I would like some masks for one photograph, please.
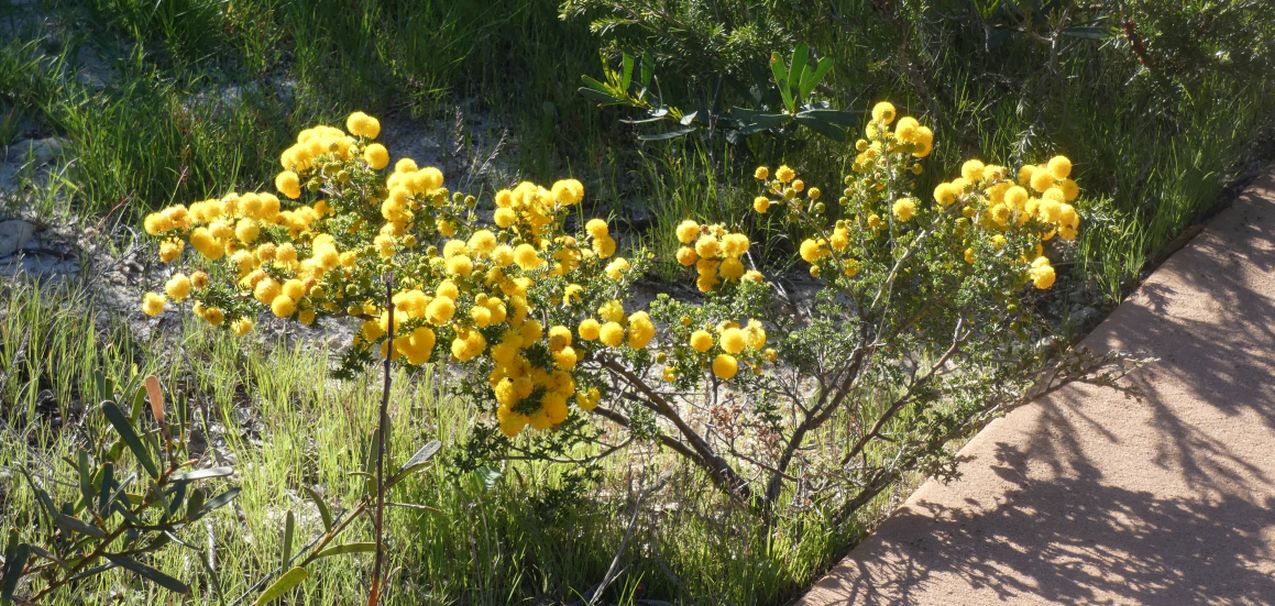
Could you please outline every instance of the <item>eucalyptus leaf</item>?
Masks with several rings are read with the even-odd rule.
[[[28,559],[30,554],[30,547],[26,544],[18,544],[10,551],[5,554],[5,564],[3,572],[3,579],[0,583],[0,603],[6,604],[10,603]]]
[[[351,553],[374,552],[376,546],[376,542],[353,542],[330,546],[314,554],[314,559],[318,559],[342,554]]]
[[[305,486],[304,489],[317,508],[323,524],[325,531],[331,531],[333,524],[333,518],[330,510],[320,495],[311,486]]]
[[[188,482],[220,477],[231,476],[234,472],[233,467],[227,466],[219,466],[215,467],[198,469],[187,472],[176,474],[171,477],[171,482]]]
[[[253,604],[260,606],[267,604],[279,598],[287,592],[300,584],[309,577],[309,573],[304,567],[298,566],[289,570],[273,582],[257,599]]]
[[[186,594],[190,592],[190,588],[182,582],[156,569],[127,556],[111,554],[105,554],[106,558],[113,563],[161,586],[175,593]]]
[[[126,444],[149,474],[154,478],[158,478],[160,474],[148,451],[133,428],[128,418],[114,403],[108,401],[102,403],[101,407],[108,420],[114,427]]]

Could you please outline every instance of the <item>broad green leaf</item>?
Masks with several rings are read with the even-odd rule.
[[[771,70],[784,103],[785,107],[791,111],[795,111],[795,103],[787,85],[787,67],[784,66],[777,53],[772,53],[770,61]]]
[[[812,71],[808,69],[803,76],[800,86],[800,97],[804,99],[808,97],[818,85],[823,80],[834,65],[834,61],[828,57],[824,57],[818,61],[816,68]]]
[[[121,555],[106,554],[105,557],[110,561],[124,568],[173,592],[185,594],[190,593],[190,588],[182,582],[154,568],[137,561],[130,557]]]
[[[160,474],[151,457],[126,416],[114,403],[108,401],[102,403],[102,409],[107,418],[142,465],[153,478],[158,478]]]
[[[830,123],[811,116],[799,116],[795,117],[798,123],[821,135],[837,141],[842,141],[846,139],[846,132],[842,128]]]
[[[861,119],[860,112],[852,112],[840,110],[828,109],[810,109],[798,113],[797,116],[813,119],[823,122],[835,124],[844,127],[853,127],[857,125]]]
[[[803,42],[798,44],[794,50],[791,64],[789,70],[787,81],[787,87],[796,93],[795,100],[799,102],[804,96],[799,93],[800,87],[806,67],[809,53],[809,45]],[[795,108],[790,108],[791,112]]]
[[[653,77],[652,64],[649,54],[644,53],[639,63],[639,83],[642,87],[644,89],[648,88]]]
[[[97,509],[99,516],[106,516],[110,509],[112,497],[112,492],[114,488],[113,463],[108,462],[104,464],[102,470],[98,495]]]
[[[262,593],[254,603],[255,605],[260,606],[267,604],[277,599],[307,579],[309,574],[307,570],[303,567],[298,566],[289,570],[275,581],[265,590]]]
[[[88,453],[83,450],[79,450],[77,458],[77,467],[79,483],[83,503],[85,508],[91,508],[94,499],[93,480],[93,472],[90,465]]]
[[[316,559],[343,554],[350,553],[373,552],[376,546],[375,542],[355,542],[353,543],[347,543],[328,547],[316,553],[313,557]]]
[[[633,56],[627,53],[623,53],[622,58],[622,74],[619,88],[623,91],[628,91],[631,83],[635,64]]]

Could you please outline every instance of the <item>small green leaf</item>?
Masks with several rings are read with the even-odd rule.
[[[77,464],[81,494],[85,508],[90,508],[94,500],[93,479],[93,473],[90,465],[88,453],[83,450],[78,451]]]
[[[212,511],[229,503],[240,491],[240,487],[234,487],[207,501],[204,505],[189,521],[193,521],[198,520]]]
[[[405,477],[415,471],[423,468],[428,462],[441,448],[441,443],[437,440],[431,440],[416,451],[399,469],[387,483],[387,486],[392,486]]]
[[[292,549],[295,530],[295,517],[292,510],[288,510],[286,517],[282,535],[281,552],[281,568],[286,568],[290,563],[292,556]]]
[[[289,570],[281,576],[265,590],[262,593],[254,603],[255,605],[260,606],[267,604],[277,599],[290,590],[297,586],[308,578],[308,571],[303,567],[298,566]]]
[[[3,579],[0,583],[0,603],[5,604],[11,603],[13,595],[16,589],[30,554],[30,550],[27,544],[17,544],[13,549],[5,553],[5,564],[3,572]]]
[[[649,54],[644,53],[639,64],[639,83],[643,89],[648,88],[653,77],[652,66],[652,61]]]
[[[375,542],[355,542],[353,543],[347,543],[328,547],[316,553],[313,557],[317,559],[348,553],[375,552]]]
[[[107,418],[152,478],[159,478],[159,472],[148,452],[126,416],[114,403],[108,401],[102,403],[102,409]]]
[[[791,93],[788,88],[787,79],[788,68],[784,66],[777,53],[772,53],[770,64],[775,81],[784,103],[784,106],[791,111],[795,111],[795,103]]]
[[[190,589],[186,584],[154,568],[137,561],[130,557],[120,555],[106,554],[105,557],[110,561],[122,567],[175,593],[188,594]]]
[[[102,538],[106,536],[106,532],[97,526],[85,523],[77,518],[61,513],[57,513],[52,516],[54,521],[57,525],[65,530],[76,533],[89,535],[98,538]]]
[[[305,486],[304,489],[307,493],[317,508],[326,532],[332,530],[333,520],[331,512],[327,505],[319,494],[311,486]]]
[[[113,473],[114,465],[108,462],[103,466],[100,481],[100,485],[98,493],[97,511],[100,516],[106,516],[109,510],[114,481]]]
[[[212,478],[223,477],[232,475],[234,471],[233,467],[227,466],[219,466],[208,468],[198,469],[187,472],[176,474],[171,477],[171,482],[188,482]]]
[[[834,62],[831,58],[825,57],[818,61],[816,68],[812,71],[808,69],[803,76],[800,85],[800,97],[804,99],[808,97],[834,66]]]
[[[788,87],[798,94],[794,99],[799,103],[804,96],[799,93],[800,87],[806,67],[809,54],[809,45],[803,42],[797,45],[794,50],[791,64],[786,82]],[[790,111],[795,111],[795,108],[790,108]]]
[[[623,91],[628,91],[631,83],[635,64],[634,57],[627,53],[623,53],[622,58],[622,74],[619,88]]]

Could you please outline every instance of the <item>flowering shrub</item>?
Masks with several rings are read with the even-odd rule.
[[[821,285],[811,305],[794,304],[748,260],[749,236],[688,219],[676,227],[679,263],[694,268],[702,300],[688,301],[660,295],[643,310],[631,304],[632,286],[649,260],[643,253],[620,258],[607,221],[582,217],[583,184],[571,178],[542,187],[528,182],[495,194],[491,210],[481,210],[475,198],[445,189],[442,172],[402,157],[392,164],[374,117],[352,113],[344,131],[326,125],[306,129],[282,155],[275,193],[243,193],[167,208],[146,217],[145,231],[159,239],[160,259],[189,266],[141,302],[146,315],[159,315],[170,301],[188,303],[196,317],[244,335],[261,309],[308,326],[320,319],[350,318],[359,324],[345,362],[352,367],[389,356],[401,365],[447,364],[477,381],[450,381],[448,390],[485,408],[479,449],[568,453],[564,445],[590,440],[605,454],[638,439],[656,442],[698,464],[726,494],[751,507],[770,512],[782,497],[795,506],[830,503],[847,515],[909,469],[950,470],[946,443],[1023,398],[1086,374],[1095,365],[1057,354],[1026,298],[1057,279],[1049,256],[1075,237],[1081,223],[1068,158],[1017,169],[968,160],[957,177],[924,196],[912,186],[934,144],[931,130],[882,102],[875,107],[840,197],[832,201],[786,166],[757,169],[756,213],[789,221],[807,236],[797,250]],[[1034,378],[1050,359],[1063,360],[1043,382]],[[393,273],[394,292],[387,300],[383,277]]]

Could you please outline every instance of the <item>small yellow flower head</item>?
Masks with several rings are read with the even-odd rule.
[[[768,197],[764,196],[756,196],[753,202],[753,209],[760,214],[765,214],[769,209],[772,203]]]
[[[589,341],[593,341],[599,338],[601,326],[597,319],[587,318],[579,323],[577,332],[582,340]]]
[[[1065,156],[1059,155],[1050,159],[1047,166],[1048,172],[1056,179],[1060,180],[1067,179],[1070,175],[1072,168],[1072,162]]]
[[[874,122],[881,122],[888,125],[894,121],[896,114],[896,109],[894,105],[886,101],[880,101],[872,108],[872,117]]]
[[[143,297],[141,308],[142,312],[149,317],[153,317],[157,316],[163,312],[166,305],[167,300],[165,296],[161,294],[153,292],[147,292]]]
[[[378,120],[360,111],[355,111],[347,118],[346,125],[347,129],[351,134],[368,139],[375,139],[379,134],[381,126]]]
[[[192,283],[189,277],[181,273],[176,273],[166,282],[165,291],[168,297],[176,301],[181,301],[187,298],[190,294],[192,290]]]
[[[968,264],[974,264],[976,259],[975,252],[973,248],[966,248],[964,252],[964,261]]]
[[[599,340],[604,344],[611,347],[618,347],[624,342],[625,334],[624,328],[618,322],[610,321],[602,325],[599,332]]]
[[[693,242],[699,237],[701,229],[699,224],[692,220],[687,219],[682,221],[676,228],[676,236],[679,242],[683,244],[689,244]]]
[[[585,227],[588,234],[595,239],[602,239],[609,238],[609,228],[607,222],[601,219],[595,218],[587,222]]]
[[[540,266],[543,262],[535,247],[526,243],[518,245],[514,250],[514,262],[521,268],[525,270],[533,269]]]
[[[584,193],[584,188],[582,183],[575,179],[568,179],[555,182],[551,188],[554,198],[559,202],[564,205],[570,206],[578,203],[583,199]]]
[[[965,162],[962,166],[961,171],[962,177],[968,181],[975,182],[982,180],[984,175],[985,164],[981,161],[976,159],[972,159]]]
[[[794,180],[796,176],[796,173],[793,169],[786,165],[781,165],[776,171],[776,179],[782,183],[788,183]]]
[[[747,345],[747,339],[744,331],[736,327],[731,327],[721,332],[721,346],[722,350],[729,354],[737,354],[743,351]]]
[[[714,342],[711,333],[703,329],[694,331],[689,339],[689,343],[692,348],[698,352],[702,353],[706,352],[713,347]]]
[[[676,260],[682,265],[688,267],[695,264],[699,258],[694,249],[688,246],[681,246],[676,253]]]
[[[237,336],[243,336],[252,331],[254,327],[254,322],[248,318],[244,317],[238,319],[232,323],[231,328],[232,332]]]
[[[161,243],[159,250],[159,257],[162,262],[166,263],[170,263],[178,258],[184,249],[185,244],[182,240],[175,238],[170,238]]]
[[[822,193],[820,189],[816,187],[811,187],[807,193],[807,197],[813,201],[820,199]]]
[[[916,210],[916,201],[912,198],[901,198],[894,203],[892,207],[892,212],[898,220],[905,223],[909,221],[915,216]]]
[[[620,280],[623,276],[630,268],[629,262],[623,258],[617,258],[608,264],[605,269],[607,276],[613,280]]]
[[[1055,179],[1052,173],[1048,170],[1035,169],[1032,173],[1030,179],[1030,184],[1033,189],[1038,192],[1043,192],[1054,186]]]
[[[378,143],[374,143],[366,147],[363,153],[363,158],[373,170],[382,170],[389,164],[389,153],[385,146]]]
[[[298,174],[289,170],[281,172],[276,176],[275,181],[276,189],[290,199],[298,199],[301,194],[300,180]]]
[[[959,191],[952,183],[944,182],[935,187],[934,194],[935,201],[941,206],[945,208],[956,202]]]
[[[1054,284],[1056,277],[1055,271],[1046,257],[1041,256],[1036,258],[1033,262],[1029,272],[1029,276],[1035,288],[1043,290],[1048,289]]]
[[[636,349],[644,348],[653,338],[657,332],[654,324],[647,313],[643,311],[639,311],[629,316],[628,343],[629,347]]]
[[[723,353],[716,356],[712,362],[712,372],[718,379],[728,380],[736,376],[738,372],[738,360],[732,355]]]
[[[434,326],[440,326],[448,322],[453,316],[455,312],[455,302],[452,298],[440,296],[433,299],[426,308],[426,317]]]
[[[289,318],[296,310],[296,301],[287,295],[280,294],[273,299],[270,305],[272,313],[279,318]]]

